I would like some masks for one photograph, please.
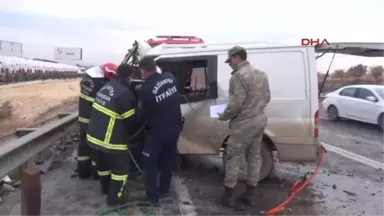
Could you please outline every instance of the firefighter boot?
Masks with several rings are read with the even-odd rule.
[[[128,194],[123,180],[116,180],[112,178],[111,179],[109,189],[107,197],[107,205],[110,206],[122,205],[126,203],[128,200],[129,196]]]
[[[91,165],[91,161],[89,160],[79,161],[78,159],[77,164],[78,175],[80,179],[86,179],[90,177],[91,176],[90,169]]]
[[[94,177],[93,178],[94,180],[98,180],[99,178],[99,176],[97,172],[97,168],[93,161],[92,160],[92,165],[90,171],[90,175]]]
[[[111,207],[120,206],[128,203],[132,201],[132,202],[135,201],[137,202],[139,200],[132,200],[130,197],[130,192],[126,191],[124,191],[121,196],[117,197],[112,193],[110,192],[112,194],[108,194],[106,201],[107,201],[107,206]]]
[[[246,190],[243,194],[243,195],[239,197],[239,199],[240,203],[241,203],[247,206],[252,206],[253,204],[253,199],[256,189],[256,187],[254,186],[250,186],[252,185],[247,184]]]
[[[236,202],[235,198],[234,200],[234,188],[226,187],[225,186],[225,191],[221,198],[221,203],[223,206],[233,208],[237,210],[242,211],[246,209],[246,206],[243,204],[239,202]]]
[[[103,195],[104,194],[107,195],[109,191],[110,185],[110,180],[111,182],[110,175],[106,175],[108,176],[100,176],[99,179],[101,187],[101,191]]]

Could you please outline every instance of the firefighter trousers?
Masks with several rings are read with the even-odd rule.
[[[92,175],[96,180],[98,177],[96,169],[96,164],[92,156],[92,150],[89,146],[86,140],[86,136],[87,132],[85,127],[80,126],[80,136],[78,149],[77,154],[77,164],[78,176],[83,179],[88,178]]]
[[[101,192],[104,194],[108,194],[107,199],[107,205],[115,205],[119,203],[123,200],[124,196],[124,188],[128,178],[130,163],[130,158],[128,153],[108,153],[97,150],[93,150],[93,154],[97,165],[97,174],[98,172],[101,188]]]
[[[171,183],[172,175],[176,162],[177,154],[177,143],[180,132],[178,131],[171,131],[169,132],[165,132],[160,135],[152,134],[148,134],[144,145],[143,156],[143,165],[145,176],[145,182],[147,198],[153,203],[158,203],[160,196],[167,194],[169,191]],[[160,170],[160,184],[158,184],[158,176]]]

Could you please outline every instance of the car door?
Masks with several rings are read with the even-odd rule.
[[[352,110],[354,118],[361,121],[367,122],[376,123],[376,117],[377,119],[376,112],[376,108],[378,99],[376,96],[370,89],[361,87],[356,89],[358,90],[357,91],[355,97],[355,102]],[[375,101],[368,100],[367,97],[371,97],[375,98]]]
[[[336,105],[339,112],[339,117],[353,118],[353,115],[354,111],[352,111],[355,98],[354,98],[357,91],[358,90],[354,87],[347,87],[340,91],[339,96],[337,101],[337,105]]]

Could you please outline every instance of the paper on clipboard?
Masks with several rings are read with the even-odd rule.
[[[227,106],[227,104],[222,104],[220,105],[216,105],[210,106],[210,117],[212,118],[216,118],[220,117],[218,115],[218,113],[223,113],[225,109]]]

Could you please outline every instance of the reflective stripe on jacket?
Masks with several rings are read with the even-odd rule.
[[[92,105],[95,100],[96,93],[100,90],[100,88],[108,81],[104,78],[93,78],[88,75],[84,75],[86,76],[81,80],[80,85],[81,89],[79,99],[79,114],[78,121],[81,123],[80,126],[86,129],[89,122],[89,119],[90,113],[92,109]]]
[[[90,121],[88,128],[87,140],[91,147],[107,152],[126,151],[128,148],[128,138],[137,130],[136,125],[136,114],[135,116],[137,102],[131,89],[123,84],[118,80],[112,80],[100,89],[96,96],[95,102],[93,103]]]

